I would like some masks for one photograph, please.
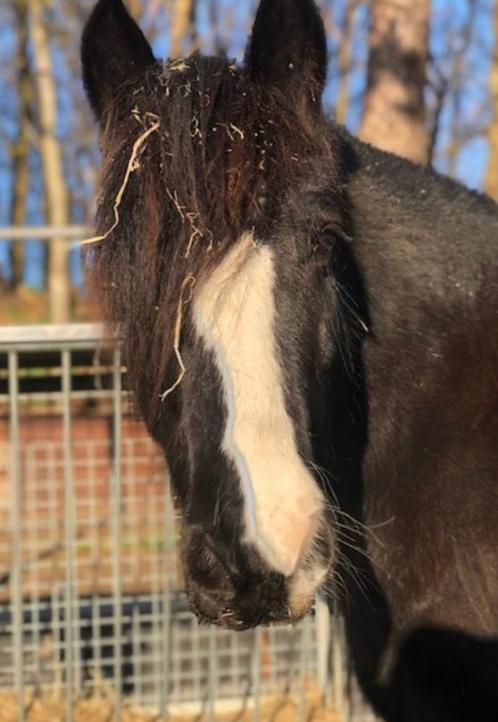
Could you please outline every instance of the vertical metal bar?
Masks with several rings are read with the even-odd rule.
[[[268,632],[268,637],[269,671],[269,682],[272,695],[275,693],[277,687],[278,671],[278,646],[277,642],[278,638],[277,629],[269,627]]]
[[[101,652],[102,644],[100,631],[100,597],[98,591],[92,591],[90,607],[91,609],[91,617],[89,625],[91,629],[91,646],[92,650],[91,673],[91,683],[98,693],[102,692],[103,667],[102,666]]]
[[[244,636],[237,633],[230,635],[230,645],[234,661],[232,676],[232,685],[231,696],[236,697],[239,695],[239,689],[242,693],[241,685],[242,681],[242,676],[240,668],[241,650],[241,640],[244,641]],[[248,691],[244,689],[244,694],[248,696]]]
[[[134,669],[134,697],[141,702],[144,697],[144,662],[142,649],[141,632],[141,622],[139,604],[139,596],[134,601],[132,609],[131,626],[132,649]]]
[[[64,509],[65,519],[65,598],[64,602],[65,610],[65,656],[66,678],[66,695],[65,718],[66,722],[74,722],[75,650],[75,572],[74,566],[75,558],[75,496],[73,472],[72,447],[71,398],[71,352],[66,349],[61,352],[62,360],[63,423],[65,486],[65,505]]]
[[[170,496],[168,487],[165,497],[165,512],[163,573],[164,577],[163,592],[161,640],[162,682],[160,686],[160,715],[162,722],[166,721],[169,717],[170,671],[171,643],[171,582],[172,570],[169,563],[174,558],[170,551],[172,542],[175,538],[175,522],[173,506]]]
[[[142,498],[140,494],[139,475],[135,472],[136,466],[136,451],[133,439],[128,438],[122,443],[121,454],[121,469],[127,469],[126,476],[122,478],[121,494],[126,494],[126,507],[123,511],[122,522],[122,530],[126,527],[128,560],[131,566],[126,580],[134,585],[137,578],[140,574],[140,562],[141,535],[143,531],[143,517]],[[148,672],[147,667],[148,657],[144,652],[148,640],[143,639],[144,624],[140,609],[140,594],[133,585],[129,593],[133,595],[130,624],[130,634],[133,659],[133,697],[141,705],[147,693],[148,681]]]
[[[64,671],[60,662],[64,649],[62,607],[61,570],[62,561],[57,558],[53,558],[50,563],[50,572],[52,581],[50,608],[52,612],[52,619],[51,632],[53,643],[53,650],[50,662],[50,670],[53,680],[53,696],[60,697],[63,687],[62,675]],[[49,499],[48,530],[47,534],[51,544],[57,544],[61,542],[59,525],[60,519],[60,501],[58,483],[58,470],[56,464],[56,450],[53,443],[47,446],[46,455],[48,485],[47,492]]]
[[[63,680],[63,670],[60,662],[64,649],[63,632],[64,626],[62,606],[62,593],[59,580],[53,586],[51,601],[52,617],[52,635],[54,646],[52,667],[51,671],[53,676],[53,693],[55,697],[60,696],[64,687]]]
[[[97,692],[102,692],[104,673],[102,658],[101,611],[101,592],[99,579],[95,588],[92,589],[91,598],[91,618],[90,622],[92,655],[91,672],[91,682],[94,688],[97,687]],[[98,505],[100,476],[98,463],[96,462],[97,456],[98,442],[89,446],[88,467],[90,486],[89,490],[90,500],[90,541],[93,559],[92,566],[96,561],[96,556],[100,550],[100,529],[99,518],[102,512]]]
[[[123,629],[122,588],[122,567],[121,563],[122,543],[122,497],[121,474],[121,454],[122,438],[121,429],[122,407],[121,364],[121,349],[116,345],[113,356],[113,459],[112,482],[112,500],[111,509],[113,542],[112,547],[113,583],[114,633],[114,691],[115,697],[114,716],[115,722],[120,722],[121,718],[122,696],[122,637]]]
[[[9,380],[11,467],[10,473],[12,506],[11,517],[11,541],[12,545],[11,566],[11,590],[13,609],[13,649],[14,679],[18,711],[17,718],[19,722],[25,722],[24,688],[23,629],[22,571],[22,502],[20,452],[19,386],[18,375],[18,354],[12,350],[9,354]]]
[[[201,654],[201,650],[199,628],[198,624],[193,624],[191,629],[192,647],[192,661],[193,683],[192,693],[193,697],[196,701],[200,701],[202,698],[203,676],[203,668]]]
[[[156,708],[161,695],[161,688],[164,683],[162,679],[161,646],[162,618],[161,608],[162,604],[162,592],[163,586],[161,560],[160,556],[162,545],[158,543],[159,539],[159,534],[164,524],[164,514],[160,515],[161,510],[154,483],[148,493],[147,500],[148,535],[145,542],[150,562],[151,624],[151,661],[152,667],[151,676],[153,703]],[[139,549],[143,543],[140,539]]]
[[[308,662],[308,657],[310,637],[309,632],[311,618],[307,617],[301,622],[301,637],[300,660],[300,694],[298,712],[298,722],[305,722],[307,715],[307,705],[306,682]]]
[[[253,722],[260,722],[261,718],[261,675],[262,631],[260,627],[257,627],[253,634],[253,645],[251,657],[251,690],[253,698],[253,707],[252,718]]]
[[[40,529],[40,523],[44,518],[44,514],[40,514],[40,510],[36,490],[37,477],[35,460],[37,450],[30,443],[30,454],[26,448],[25,467],[25,498],[27,503],[30,498],[32,502],[29,509],[25,505],[25,519],[29,518],[30,533],[32,544],[31,554],[35,555],[42,546],[44,532],[46,535],[46,528]],[[29,583],[31,599],[30,607],[31,611],[31,622],[32,632],[30,636],[32,647],[31,655],[33,660],[33,683],[37,684],[41,674],[41,611],[40,574],[42,570],[42,564],[37,564],[32,566],[29,572]]]
[[[215,711],[218,675],[216,635],[216,631],[214,627],[209,627],[208,632],[208,645],[209,649],[208,666],[208,722],[215,722],[216,718],[216,709]]]
[[[342,640],[342,622],[337,603],[334,600],[333,613],[332,653],[333,676],[334,696],[335,707],[341,718],[344,718],[346,710],[345,707],[345,691],[344,666]]]
[[[350,672],[349,665],[346,654],[346,637],[345,618],[341,613],[341,644],[345,678],[346,682],[346,716],[347,722],[352,722],[354,711],[354,693],[358,691],[355,684],[355,681]]]
[[[322,698],[325,703],[330,702],[331,687],[329,670],[330,668],[330,614],[328,606],[326,602],[322,597],[318,597],[316,603],[315,627],[316,631],[317,657],[317,680]]]

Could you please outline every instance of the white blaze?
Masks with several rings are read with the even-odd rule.
[[[321,494],[297,450],[293,426],[285,405],[282,371],[278,360],[275,337],[274,263],[272,250],[267,246],[256,246],[251,234],[245,234],[196,292],[193,303],[193,313],[196,330],[208,348],[213,351],[221,377],[228,414],[222,445],[223,451],[233,462],[240,477],[244,499],[246,541],[253,543],[270,566],[287,576],[293,573],[313,536],[323,504]]]

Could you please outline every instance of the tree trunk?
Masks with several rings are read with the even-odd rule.
[[[196,43],[196,31],[195,27],[196,15],[196,0],[171,0],[171,20],[170,24],[171,30],[170,40],[171,44],[170,55],[174,58],[180,57],[195,49]]]
[[[349,86],[351,66],[351,50],[352,34],[356,12],[359,5],[359,0],[347,0],[341,25],[340,32],[340,39],[338,53],[339,84],[335,111],[335,119],[338,124],[346,124],[347,115],[349,104]]]
[[[138,20],[141,14],[142,9],[142,5],[141,0],[128,0],[127,8],[129,12],[135,20],[139,21]]]
[[[48,224],[58,227],[68,225],[68,195],[64,175],[62,148],[57,136],[57,93],[49,42],[44,14],[44,0],[28,0],[30,19],[30,29],[35,69],[35,78],[37,94],[38,122],[38,141],[42,167],[46,205],[46,219]],[[61,323],[69,321],[70,293],[67,242],[64,238],[55,237],[48,244],[48,278],[49,312],[51,323]]]
[[[25,223],[29,188],[29,146],[30,118],[32,98],[32,83],[28,50],[27,11],[26,0],[12,0],[12,8],[15,19],[15,30],[17,38],[15,75],[18,104],[18,116],[17,135],[11,146],[11,161],[12,197],[9,216],[11,226],[21,225]],[[20,241],[12,241],[9,251],[11,273],[10,288],[15,291],[22,284],[24,271],[24,243]]]
[[[462,28],[461,35],[453,45],[451,64],[452,65],[449,80],[451,92],[450,97],[451,121],[449,130],[451,139],[446,148],[447,165],[445,172],[451,176],[456,176],[458,168],[458,161],[468,133],[465,128],[465,101],[468,90],[468,81],[469,51],[471,50],[476,20],[477,10],[476,0],[467,0],[467,16],[465,24]]]
[[[498,200],[498,0],[495,0],[494,7],[494,27],[495,39],[493,60],[490,71],[490,92],[492,104],[493,115],[488,130],[488,151],[489,155],[487,171],[485,181],[485,190],[489,195]]]
[[[371,0],[371,24],[370,33],[367,90],[360,132],[362,139],[387,150],[421,163],[427,162],[429,145],[426,124],[426,115],[424,94],[428,53],[428,38],[430,11],[430,0]]]

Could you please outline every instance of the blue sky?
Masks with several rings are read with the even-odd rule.
[[[477,11],[474,39],[466,56],[469,77],[461,100],[462,114],[466,122],[486,123],[486,86],[493,41],[490,13],[491,0],[482,0]],[[450,33],[457,28],[464,28],[467,22],[470,4],[467,0],[433,0],[433,18],[431,36],[431,49],[444,68],[451,58],[444,59]],[[10,86],[0,77],[0,132],[0,225],[7,224],[10,192],[7,139],[15,132],[14,120],[15,97]],[[254,5],[250,0],[220,0],[222,23],[218,36],[230,55],[241,59]],[[480,187],[487,162],[487,143],[481,138],[467,143],[457,159],[456,176],[472,187]],[[364,66],[366,59],[365,19],[360,14],[355,49],[359,65],[351,80],[351,95],[358,100],[351,104],[347,125],[354,131],[358,124],[361,111],[361,97],[365,80]],[[42,254],[40,244],[34,241],[28,244],[27,283],[33,286],[40,286],[42,278]],[[12,29],[0,16],[0,62],[5,69],[14,55],[14,41]],[[73,101],[67,92],[60,92],[60,133],[65,138],[71,131]],[[213,39],[209,35],[208,2],[199,0],[198,28],[203,41],[203,49],[210,52]],[[28,223],[42,223],[43,216],[39,182],[35,183],[30,202]],[[447,144],[454,111],[452,104],[445,107],[438,145],[439,154]],[[155,30],[154,50],[158,56],[165,56],[168,47],[166,23],[164,19],[164,31]],[[79,251],[71,253],[72,278],[81,282]],[[335,85],[331,81],[325,96],[325,106],[332,113]],[[340,14],[342,0],[322,0],[322,6]],[[61,77],[67,78],[63,56],[56,50],[56,66]],[[0,267],[6,268],[6,244],[0,241]],[[436,166],[443,172],[448,170],[445,160],[436,153]],[[39,177],[36,158],[33,158],[33,175]],[[73,214],[75,223],[81,220],[76,207]],[[74,51],[78,53],[78,40],[75,36]],[[56,0],[56,6],[63,7],[64,0]],[[93,0],[83,0],[89,8]],[[76,26],[73,33],[80,32]]]

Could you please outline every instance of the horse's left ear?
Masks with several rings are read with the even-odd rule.
[[[82,37],[81,52],[83,79],[88,98],[98,119],[101,121],[107,110],[111,107],[117,91],[126,80],[143,72],[155,61],[151,47],[140,29],[127,11],[122,0],[99,0],[86,24]]]
[[[252,34],[246,54],[246,62],[253,78],[270,87],[277,87],[284,93],[294,92],[299,97],[307,97],[313,105],[319,105],[326,80],[327,64],[327,47],[324,26],[318,10],[313,0],[261,0],[256,16]]]

